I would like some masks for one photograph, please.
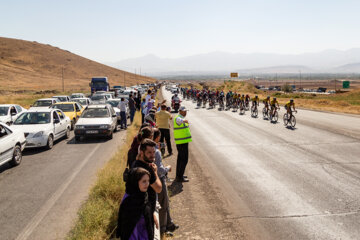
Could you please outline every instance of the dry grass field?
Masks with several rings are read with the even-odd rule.
[[[138,83],[155,82],[153,78],[137,75],[107,66],[82,57],[60,48],[35,42],[6,38],[0,38],[0,95],[26,94],[26,95],[35,91],[46,90],[53,90],[62,91],[62,78],[64,81],[65,91],[89,91],[89,85],[91,77],[96,76],[107,76],[110,82],[110,86],[115,85],[125,85],[129,86]],[[1,103],[4,99],[0,99]]]

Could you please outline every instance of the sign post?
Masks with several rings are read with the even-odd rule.
[[[350,88],[350,81],[343,81],[343,88],[345,89],[346,88]]]
[[[238,73],[230,73],[230,77],[233,78],[238,78]]]

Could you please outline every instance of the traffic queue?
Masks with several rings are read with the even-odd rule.
[[[136,103],[136,107],[140,109],[141,96],[148,87],[147,85],[142,85],[142,88],[130,87],[126,89],[119,94],[112,92],[95,92],[90,97],[82,93],[74,93],[69,96],[65,95],[55,96],[48,98],[42,98],[37,100],[27,109],[17,104],[0,104],[0,166],[7,163],[11,166],[16,166],[20,164],[22,159],[22,150],[30,148],[44,148],[49,150],[53,148],[54,144],[64,139],[69,139],[72,131],[74,131],[74,142],[83,141],[86,137],[97,138],[104,138],[112,139],[114,132],[118,131],[119,125],[124,122],[126,123],[131,114],[130,113],[129,101]]]

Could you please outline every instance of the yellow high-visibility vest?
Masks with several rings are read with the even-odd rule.
[[[191,133],[189,127],[190,126],[186,123],[184,123],[179,126],[176,122],[176,119],[181,116],[179,115],[177,115],[174,119],[174,124],[173,122],[174,130],[174,136],[175,142],[178,146],[178,144],[183,144],[188,143],[192,141]]]

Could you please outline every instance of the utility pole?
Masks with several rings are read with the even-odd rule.
[[[123,78],[124,80],[124,88],[125,86],[125,71],[123,72],[124,74]]]
[[[64,67],[62,67],[62,85],[63,93],[65,91],[64,88],[65,87],[64,84]]]

